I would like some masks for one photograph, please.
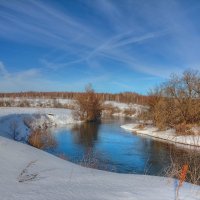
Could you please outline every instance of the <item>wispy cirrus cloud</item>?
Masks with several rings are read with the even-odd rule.
[[[199,68],[200,58],[198,52],[200,51],[199,42],[200,27],[198,20],[198,10],[200,3],[195,0],[193,4],[186,1],[172,0],[166,1],[152,0],[154,1],[143,0],[139,1],[107,0],[78,0],[62,2],[58,2],[34,0],[14,0],[10,1],[4,0],[0,0],[0,38],[16,42],[47,49],[45,54],[41,54],[38,58],[39,62],[40,74],[45,77],[43,68],[52,70],[52,74],[56,71],[62,73],[66,68],[66,74],[73,67],[77,71],[76,67],[80,67],[80,73],[93,71],[94,76],[104,77],[108,74],[113,77],[122,75],[115,73],[115,68],[121,68],[121,71],[132,70],[133,73],[141,73],[145,76],[155,76],[155,78],[168,78],[171,72],[181,73],[185,68],[192,67]],[[10,75],[0,66],[1,74],[5,74]],[[27,64],[27,68],[31,69]]]

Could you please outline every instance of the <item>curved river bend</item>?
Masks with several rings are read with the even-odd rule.
[[[48,147],[44,149],[50,153],[68,160],[72,162],[86,166],[114,172],[123,173],[150,174],[148,175],[163,175],[163,173],[171,163],[170,156],[171,149],[179,155],[183,150],[177,148],[173,145],[154,140],[149,137],[146,137],[128,132],[120,127],[120,125],[133,122],[129,119],[113,118],[111,119],[105,119],[100,123],[81,124],[69,125],[63,128],[55,128],[50,130],[54,142]]]

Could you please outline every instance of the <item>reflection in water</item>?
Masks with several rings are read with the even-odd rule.
[[[95,144],[95,143],[98,139],[98,137],[99,123],[85,123],[81,124],[78,124],[73,127],[71,131],[72,131],[75,143],[80,144],[87,149],[91,149]]]
[[[101,156],[95,150],[94,152],[95,146],[94,148],[95,144],[98,140],[99,123],[97,121],[96,123],[92,122],[93,123],[89,123],[77,124],[71,129],[74,143],[79,145],[83,147],[83,150],[82,159],[79,160],[78,163],[83,166],[93,168],[99,168],[100,166],[99,159],[96,159]]]
[[[119,127],[121,124],[132,123],[123,119],[121,122],[120,119],[111,119],[104,121],[100,124],[96,123],[90,123],[80,124],[63,128],[55,128],[50,135],[46,133],[42,137],[38,133],[40,139],[38,143],[38,147],[50,147],[44,149],[53,154],[65,158],[70,161],[89,167],[122,173],[135,173],[140,174],[161,175],[171,164],[171,159],[175,159],[178,155],[182,155],[185,151],[172,145],[153,140],[150,138],[128,132]],[[33,134],[32,138],[33,142],[35,137]],[[172,150],[173,154],[170,153]]]

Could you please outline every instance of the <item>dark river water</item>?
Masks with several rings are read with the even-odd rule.
[[[105,119],[100,123],[92,123],[73,125],[69,125],[63,128],[55,128],[50,130],[54,141],[51,146],[44,149],[50,153],[68,160],[75,163],[94,168],[121,173],[135,173],[139,174],[162,175],[166,168],[171,164],[170,157],[170,152],[172,149],[176,151],[176,146],[153,140],[149,137],[146,137],[129,132],[121,128],[120,125],[133,122],[129,119],[120,119],[114,118],[112,119]]]

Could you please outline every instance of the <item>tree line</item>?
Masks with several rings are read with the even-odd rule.
[[[76,99],[81,96],[84,96],[84,92],[20,92],[18,93],[0,93],[0,98],[16,98],[18,97],[26,99],[27,98],[40,98],[55,99],[59,98],[64,99]],[[96,93],[99,98],[103,101],[113,101],[125,103],[133,103],[145,105],[147,102],[148,97],[144,95],[141,95],[137,93],[133,92],[125,92],[121,93],[114,94],[108,93]]]

